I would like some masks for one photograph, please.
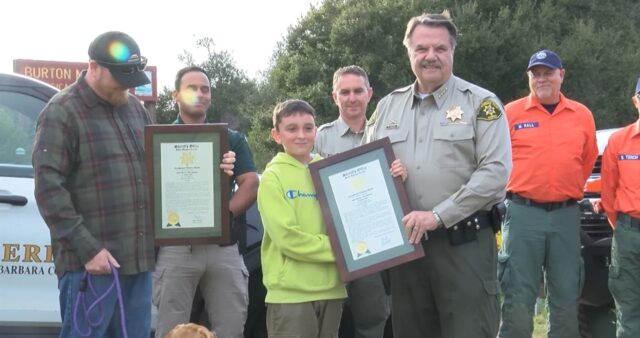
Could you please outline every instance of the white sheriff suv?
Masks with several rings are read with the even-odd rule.
[[[37,116],[52,96],[59,91],[55,88],[37,80],[14,74],[0,73],[0,241],[1,248],[0,275],[0,337],[42,337],[57,336],[60,324],[57,282],[54,269],[49,232],[38,211],[34,196],[33,170],[31,164],[31,153],[34,137]]]

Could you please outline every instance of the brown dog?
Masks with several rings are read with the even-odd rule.
[[[163,337],[165,338],[217,338],[216,334],[205,327],[197,324],[191,323],[186,324],[179,324],[176,326]]]

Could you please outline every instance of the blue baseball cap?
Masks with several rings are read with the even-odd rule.
[[[635,94],[636,94],[640,93],[640,79],[639,77],[636,85]]]
[[[531,57],[527,69],[527,71],[533,67],[538,65],[542,65],[548,67],[552,69],[563,69],[562,63],[560,57],[556,53],[552,51],[547,49],[543,49],[534,53]]]

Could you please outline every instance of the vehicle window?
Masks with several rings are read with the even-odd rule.
[[[28,95],[14,92],[0,91],[0,165],[10,164],[12,165],[31,166],[31,155],[35,131],[35,126],[37,115],[33,112],[40,112],[44,107],[46,102]]]

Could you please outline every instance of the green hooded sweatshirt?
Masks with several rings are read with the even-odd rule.
[[[261,248],[263,276],[263,282],[267,290],[266,303],[293,303],[346,298],[345,284],[340,280],[318,201],[309,170],[306,166],[288,154],[280,152],[270,161],[261,177],[257,200],[264,228],[264,235]],[[322,158],[316,155],[312,162]]]

